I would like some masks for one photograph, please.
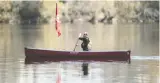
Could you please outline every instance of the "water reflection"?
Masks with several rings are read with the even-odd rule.
[[[76,23],[74,24],[66,24],[62,25],[62,36],[58,38],[53,25],[40,25],[36,26],[32,25],[25,25],[21,26],[13,25],[1,25],[0,28],[0,83],[46,83],[55,82],[57,78],[57,72],[59,71],[61,76],[64,83],[71,83],[75,81],[81,83],[140,83],[158,83],[159,76],[157,72],[159,67],[157,57],[158,59],[159,51],[158,47],[159,45],[159,29],[158,24],[141,24],[111,25],[106,25],[100,24],[94,25],[82,23]],[[25,61],[24,48],[25,46],[38,48],[57,49],[73,50],[75,42],[76,42],[78,34],[79,33],[84,31],[88,32],[93,44],[93,50],[116,50],[131,49],[132,53],[132,57],[131,64],[114,62],[95,62],[89,63],[89,75],[84,78],[82,70],[81,66],[83,64],[80,62],[50,62],[31,64],[26,65],[24,62]],[[82,50],[79,46],[76,50]],[[151,56],[157,59],[150,59]],[[138,60],[137,58],[138,55]]]

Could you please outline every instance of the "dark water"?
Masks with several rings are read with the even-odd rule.
[[[0,83],[56,83],[58,72],[61,77],[61,81],[64,83],[123,83],[159,83],[159,59],[158,61],[159,55],[159,24],[134,24],[104,25],[100,24],[92,25],[87,23],[79,22],[74,24],[62,24],[62,37],[57,37],[55,30],[54,25],[25,25],[21,26],[15,25],[0,25]],[[81,62],[52,62],[29,64],[27,65],[23,63],[25,58],[24,51],[25,46],[29,47],[40,48],[52,49],[61,50],[73,50],[79,32],[87,31],[93,44],[92,49],[96,51],[103,50],[126,50],[131,49],[131,64],[115,62],[90,62],[89,67],[89,75],[84,77],[81,70]],[[82,50],[78,46],[76,50]]]

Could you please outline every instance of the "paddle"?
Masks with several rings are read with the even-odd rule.
[[[79,42],[79,37],[81,37],[81,33],[80,33],[76,43],[73,51],[75,51],[75,50],[77,46],[78,40]]]

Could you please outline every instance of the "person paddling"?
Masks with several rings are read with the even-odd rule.
[[[83,51],[87,51],[91,50],[91,42],[88,36],[88,34],[89,33],[85,32],[82,37],[79,37],[79,40],[82,40],[81,49],[82,47]]]
[[[91,50],[91,42],[88,36],[88,33],[86,31],[81,38],[81,32],[79,36],[79,40],[83,41],[82,42],[81,47],[83,50],[83,51],[87,51]],[[88,63],[86,62],[85,61],[82,65],[83,76],[84,75],[88,75]]]

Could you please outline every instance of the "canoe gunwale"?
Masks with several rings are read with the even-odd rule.
[[[100,52],[126,52],[131,50],[118,50],[112,51],[114,50],[106,51],[75,51],[63,50],[56,50],[50,49],[38,48],[33,48],[25,47],[25,51],[26,49],[39,50],[49,51],[62,52],[94,52],[92,53],[97,52],[95,53]]]

